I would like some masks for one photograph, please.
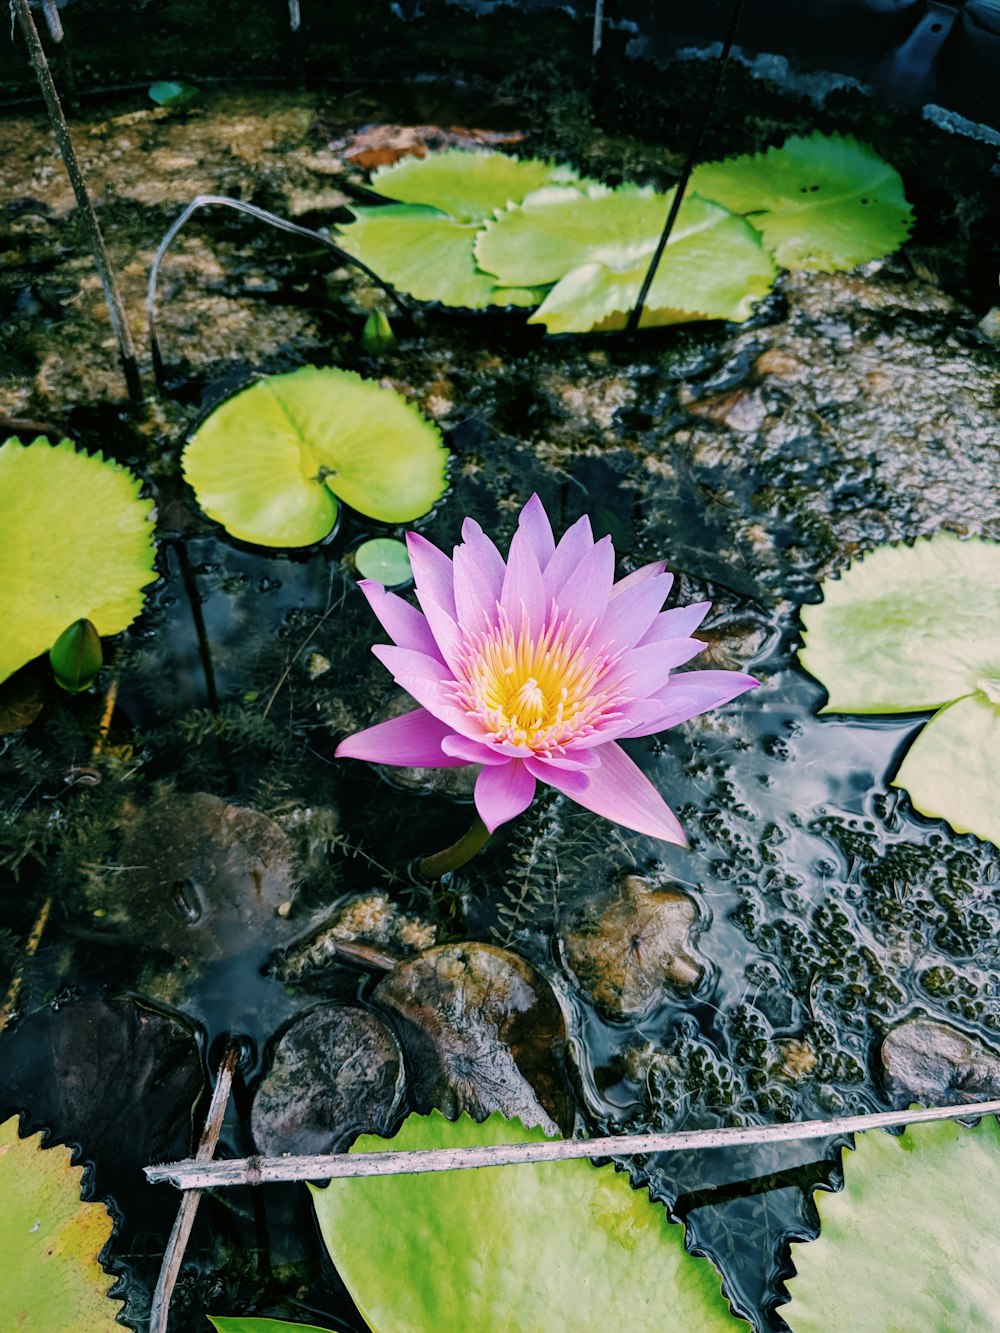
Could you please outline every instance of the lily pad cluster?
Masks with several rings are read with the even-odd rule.
[[[342,245],[394,285],[419,299],[472,308],[494,305],[539,306],[528,319],[554,333],[620,329],[634,306],[674,196],[629,184],[612,189],[548,163],[454,150],[436,157],[407,161],[374,173],[372,190],[398,202],[381,207],[354,209],[357,221],[343,230]],[[774,283],[779,267],[825,271],[844,270],[891,252],[906,239],[913,219],[899,175],[870,148],[853,137],[815,133],[754,154],[702,165],[693,175],[643,310],[642,325],[660,325],[699,319],[746,320]]]
[[[388,523],[408,522],[426,513],[445,491],[447,454],[438,429],[399,393],[346,370],[305,366],[295,372],[263,378],[226,401],[209,416],[186,444],[181,468],[204,511],[234,536],[251,543],[282,547],[305,547],[326,538],[336,527],[341,500],[363,515]]]
[[[155,581],[152,501],[140,498],[141,481],[131,471],[110,460],[78,450],[69,439],[52,446],[42,437],[25,446],[13,437],[0,446],[0,626],[0,682],[54,644],[77,621],[89,621],[99,637],[123,631],[143,609],[144,587]]]
[[[996,756],[1000,749],[1000,543],[942,532],[912,544],[882,546],[850,566],[840,578],[822,584],[823,602],[802,609],[804,647],[799,652],[800,663],[827,688],[829,696],[824,713],[893,714],[937,711],[911,745],[893,779],[921,813],[945,818],[957,832],[971,832],[1000,846],[1000,811],[996,799]]]

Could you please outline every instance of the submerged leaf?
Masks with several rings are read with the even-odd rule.
[[[378,1333],[431,1333],[461,1329],[465,1333],[518,1333],[530,1329],[572,1329],[585,1333],[625,1327],[632,1333],[669,1328],[675,1333],[712,1333],[746,1326],[729,1315],[717,1274],[708,1262],[685,1252],[682,1228],[669,1222],[665,1210],[609,1166],[598,1169],[580,1160],[463,1171],[337,1180],[312,1194],[324,1241],[368,1325]],[[452,1123],[436,1112],[428,1117],[410,1115],[393,1141],[365,1136],[351,1151],[420,1148],[449,1148],[542,1141],[546,1135],[495,1114],[479,1125],[465,1116]]]
[[[809,137],[790,137],[780,148],[699,166],[691,177],[691,189],[737,213],[748,215],[779,263],[787,268],[830,272],[849,268],[893,252],[905,241],[912,225],[912,215],[899,174],[870,147],[849,136],[825,135],[818,131]]]
[[[949,1121],[912,1125],[900,1138],[875,1130],[858,1136],[855,1151],[844,1156],[845,1183],[842,1192],[815,1194],[822,1229],[818,1240],[792,1245],[797,1274],[787,1281],[792,1303],[780,1311],[795,1333],[826,1333],[833,1327],[857,1333],[886,1333],[890,1330],[918,1330],[922,1333],[952,1333],[956,1330],[994,1329],[1000,1300],[1000,1273],[996,1261],[995,1218],[1000,1179],[1000,1127],[992,1116],[971,1130]]]
[[[595,186],[582,195],[578,190],[547,188],[528,197],[521,206],[507,210],[480,233],[476,248],[477,262],[503,283],[533,285],[556,283],[529,322],[543,323],[550,332],[576,332],[623,327],[636,300],[669,210],[672,195],[628,185],[613,190]],[[748,319],[755,302],[768,292],[777,272],[755,229],[723,208],[693,195],[685,199],[651,289],[643,315],[643,326],[678,322],[697,318]]]
[[[500,152],[475,152],[458,149],[451,149],[422,158],[410,157],[376,171],[371,178],[370,187],[373,192],[400,203],[430,205],[459,222],[480,222],[545,185],[577,181],[578,175],[571,167],[537,159],[519,159]]]
[[[304,546],[323,539],[333,530],[338,514],[338,497],[361,513],[386,522],[407,522],[425,513],[444,493],[447,454],[437,428],[399,394],[346,370],[308,366],[291,373],[262,379],[228,400],[207,418],[186,446],[182,461],[184,473],[205,512],[238,539],[271,546]]]
[[[91,620],[100,636],[114,635],[127,627],[143,609],[143,588],[155,580],[153,532],[150,517],[152,501],[140,499],[141,480],[123,466],[77,450],[68,439],[54,446],[41,437],[26,447],[12,437],[0,449],[0,681],[45,650],[78,618]]]
[[[828,689],[825,711],[843,713],[898,713],[942,708],[914,742],[892,782],[908,791],[917,811],[946,819],[958,832],[971,832],[1000,844],[1000,816],[995,797],[996,754],[1000,735],[1000,543],[974,538],[963,541],[944,531],[912,545],[882,546],[851,566],[839,579],[823,583],[824,602],[801,609],[804,642],[799,661]]]
[[[104,1204],[80,1201],[82,1168],[71,1165],[71,1150],[63,1146],[42,1149],[40,1133],[25,1139],[19,1137],[17,1116],[0,1125],[0,1202],[4,1234],[3,1279],[0,1283],[0,1327],[6,1330],[25,1329],[56,1333],[120,1333],[115,1317],[122,1304],[107,1297],[114,1280],[102,1269],[98,1256],[112,1233],[112,1221]]]

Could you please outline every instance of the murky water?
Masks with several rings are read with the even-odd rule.
[[[278,1033],[321,999],[369,999],[381,972],[343,961],[282,984],[271,965],[332,901],[377,887],[436,928],[438,940],[479,939],[514,947],[549,977],[568,1015],[578,1123],[592,1132],[810,1118],[888,1105],[878,1052],[884,1034],[913,1013],[937,1017],[986,1040],[1000,1040],[996,849],[918,816],[886,781],[922,720],[818,718],[823,690],[796,666],[797,607],[856,552],[946,527],[1000,537],[994,352],[975,333],[987,297],[981,245],[938,286],[899,259],[857,275],[788,277],[750,326],[678,329],[627,341],[543,341],[510,319],[426,312],[379,363],[357,350],[371,289],[314,253],[230,218],[193,225],[166,268],[161,325],[173,383],[143,409],[124,406],[99,296],[43,126],[25,114],[0,124],[6,147],[1,414],[44,421],[140,470],[158,501],[161,579],[113,663],[121,685],[106,747],[91,756],[101,699],[45,697],[37,721],[0,741],[0,884],[6,929],[0,963],[9,980],[41,903],[51,895],[54,911],[0,1051],[1,1104],[60,1132],[61,1095],[25,1057],[26,1031],[75,1069],[93,1058],[74,1026],[85,1002],[129,995],[179,1023],[212,1067],[227,1033],[244,1035],[247,1054],[221,1151],[249,1152],[248,1100]],[[311,359],[349,365],[395,384],[440,421],[454,456],[449,497],[418,528],[447,547],[469,513],[504,545],[523,500],[537,489],[559,530],[585,511],[614,538],[624,569],[665,557],[683,602],[710,597],[709,664],[753,670],[764,686],[736,704],[630,748],[678,810],[692,843],[684,852],[614,828],[568,803],[544,798],[442,891],[414,882],[407,865],[463,832],[470,812],[439,793],[419,795],[331,757],[338,737],[368,723],[393,690],[368,648],[378,632],[342,558],[363,534],[385,530],[348,515],[329,542],[302,554],[263,553],[231,540],[201,516],[176,474],[185,430],[253,368],[284,369]],[[362,122],[404,114],[366,96],[215,91],[195,115],[164,118],[132,100],[94,110],[79,127],[130,308],[138,317],[146,268],[165,225],[198,190],[228,190],[311,222],[335,220],[354,178],[338,144]],[[642,1175],[722,1270],[733,1307],[762,1327],[778,1328],[788,1239],[813,1230],[809,1188],[837,1180],[837,1143],[812,1143],[654,1160]],[[300,1194],[284,1187],[206,1200],[175,1302],[176,1327],[200,1327],[200,1312],[323,1313],[345,1330],[363,1328],[323,1256]],[[586,1001],[559,943],[579,898],[631,871],[687,891],[697,907],[701,982],[630,1018],[611,1018]],[[561,152],[606,175],[668,169],[680,149],[651,108],[643,137],[622,138],[622,109],[587,119],[573,93],[547,116],[523,106],[532,149]],[[85,1116],[78,1137],[123,1217],[112,1256],[127,1278],[128,1319],[141,1326],[174,1200],[139,1184],[108,1147],[88,1142]],[[225,876],[200,870],[218,811],[190,804],[199,791],[260,813],[270,880],[260,918],[231,908]],[[880,118],[883,153],[909,170],[926,252],[947,232],[927,182],[948,141],[908,125]],[[97,1035],[125,1119],[142,1117],[133,1046]],[[977,170],[988,154],[959,144],[949,158],[965,171],[967,236],[985,232]],[[183,1141],[191,1086],[145,1090]],[[154,848],[180,866],[166,902],[142,876]],[[768,115],[727,152],[773,130],[777,95],[768,89]],[[438,92],[419,111],[450,123]],[[786,106],[788,128],[800,128],[804,112]]]

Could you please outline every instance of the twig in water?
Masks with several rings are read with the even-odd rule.
[[[221,205],[237,210],[284,231],[319,242],[331,251],[340,262],[357,267],[381,287],[394,303],[405,318],[410,316],[409,308],[397,292],[359,259],[343,250],[321,232],[304,227],[256,206],[228,196],[199,195],[187,206],[166,232],[156,252],[150,270],[147,288],[147,315],[154,371],[158,381],[162,383],[164,368],[156,325],[156,289],[160,266],[177,234],[198,209],[208,205]]]
[[[166,1333],[170,1299],[176,1282],[201,1198],[201,1190],[191,1190],[184,1195],[168,1241],[150,1310],[149,1333]],[[209,1163],[215,1151],[229,1099],[233,1079],[240,1056],[240,1045],[234,1040],[229,1043],[219,1073],[194,1161]]]
[[[135,348],[117,281],[92,201],[71,138],[44,50],[27,0],[11,0],[46,106],[51,126],[60,151],[81,213],[89,233],[94,261],[99,273],[114,333],[119,346],[123,370],[129,395],[136,404],[143,401],[143,395]]]
[[[858,1115],[785,1124],[618,1136],[472,1148],[395,1151],[314,1156],[255,1157],[207,1164],[197,1159],[143,1168],[150,1183],[170,1183],[183,1190],[270,1182],[422,1173],[592,1157],[628,1156],[684,1150],[700,1150],[834,1136],[846,1133],[987,1114],[1000,1114],[1000,1100],[979,1103]]]

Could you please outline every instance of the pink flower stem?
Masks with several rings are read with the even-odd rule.
[[[461,867],[480,851],[491,835],[481,819],[478,815],[471,827],[457,842],[441,851],[421,859],[417,864],[418,872],[426,878],[433,879],[439,878]]]

